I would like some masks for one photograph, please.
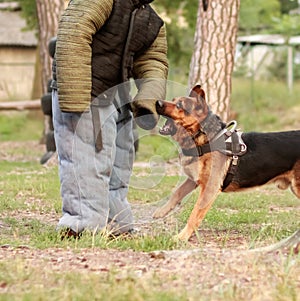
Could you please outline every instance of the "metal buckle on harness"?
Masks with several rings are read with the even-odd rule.
[[[227,131],[231,132],[232,134],[235,130],[236,132],[237,122],[234,120],[230,121],[228,124],[227,122],[225,129],[226,127]],[[231,126],[232,128],[229,130],[228,130]]]
[[[222,137],[224,137],[224,143],[235,143],[234,148],[228,149],[221,149],[220,151],[224,154],[228,156],[240,156],[246,153],[247,149],[246,145],[242,139],[242,132],[238,132],[240,131],[237,129],[237,121],[233,120],[226,124],[225,128],[216,135],[212,141],[213,144],[215,142]]]
[[[240,145],[241,148],[240,153],[244,154],[247,150],[247,148],[246,144],[242,143]]]
[[[244,142],[242,138],[242,132],[237,132],[238,137],[239,141],[240,150],[238,154],[239,155],[241,156],[242,155],[246,153],[247,151],[247,146]]]
[[[236,129],[237,126],[237,122],[234,120],[230,121],[230,122],[226,124],[225,128],[221,131],[213,138],[212,142],[216,141],[217,140],[224,135],[225,135],[229,138]]]

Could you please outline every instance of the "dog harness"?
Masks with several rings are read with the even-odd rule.
[[[224,181],[222,186],[222,190],[226,189],[231,182],[233,177],[236,172],[239,157],[243,155],[247,152],[247,147],[242,138],[242,132],[236,129],[238,123],[234,120],[226,124],[226,126],[218,133],[213,137],[211,141],[201,146],[197,146],[193,148],[189,149],[181,149],[184,156],[200,157],[205,154],[215,151],[218,151],[222,153],[227,156],[231,156],[232,158],[231,163]],[[194,140],[202,133],[206,133],[200,129],[192,138]]]
[[[247,146],[243,141],[241,135],[243,133],[236,129],[237,123],[234,119],[228,123],[211,141],[201,146],[195,146],[194,148],[186,149],[182,149],[183,155],[188,156],[199,157],[209,152],[218,151],[228,156],[240,156],[244,154],[247,150]],[[194,140],[203,132],[199,131],[191,138]]]

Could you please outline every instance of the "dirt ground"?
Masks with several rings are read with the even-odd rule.
[[[269,253],[248,251],[248,242],[238,233],[232,233],[226,242],[226,247],[218,234],[205,230],[200,230],[199,237],[194,236],[184,250],[141,252],[130,250],[123,251],[111,249],[105,250],[97,248],[79,249],[51,248],[40,250],[26,246],[14,247],[7,245],[0,246],[0,262],[9,259],[23,259],[30,267],[42,267],[54,272],[76,271],[78,273],[108,273],[112,271],[117,272],[117,276],[121,279],[131,275],[142,281],[153,281],[154,276],[160,280],[160,288],[167,291],[172,288],[182,288],[187,292],[193,294],[198,291],[203,297],[207,296],[207,300],[212,300],[209,296],[222,291],[231,291],[236,294],[236,298],[229,298],[223,300],[292,300],[288,298],[279,299],[275,298],[279,288],[287,282],[293,283],[293,292],[294,300],[300,300],[300,276],[299,255],[294,254],[292,257],[283,251]],[[162,231],[166,231],[172,227],[177,226],[173,214],[166,219],[153,221],[151,217],[156,205],[150,204],[132,204],[133,210],[136,220],[138,230],[143,233],[153,231],[153,227]],[[6,149],[13,147],[35,149],[42,153],[45,147],[34,142],[18,142],[14,143],[0,143],[0,160],[22,160],[21,155],[8,153]],[[56,226],[59,217],[55,212],[49,213],[16,212],[11,215],[35,218]],[[1,220],[0,213],[0,229],[7,226]],[[0,286],[0,292],[8,289]]]

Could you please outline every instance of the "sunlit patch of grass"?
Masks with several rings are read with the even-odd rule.
[[[1,294],[0,300],[30,300],[34,301],[41,300],[76,300],[80,301],[91,300],[119,301],[128,300],[136,301],[145,300],[153,301],[157,300],[166,301],[175,301],[188,300],[184,289],[177,289],[161,290],[161,282],[156,281],[155,277],[146,281],[140,278],[134,270],[126,270],[121,273],[113,268],[101,273],[75,273],[67,271],[58,273],[52,270],[44,269],[30,265],[25,260],[19,259],[15,261],[8,260],[5,262],[0,263],[1,274],[0,275],[0,283],[2,288],[7,287],[6,292]]]
[[[49,168],[47,169],[38,163],[36,162],[10,162],[0,161],[0,167],[1,171],[0,178],[0,211],[7,209],[13,210],[18,209],[39,210],[45,210],[48,206],[57,207],[57,202],[59,199],[59,187],[57,167]]]
[[[44,127],[43,121],[42,114],[32,114],[27,111],[22,111],[20,112],[10,112],[6,114],[2,113],[0,115],[0,141],[16,141],[37,140],[37,141],[41,138],[43,131],[43,125]]]
[[[273,81],[251,81],[251,79],[241,78],[233,78],[232,90],[231,107],[236,114],[236,118],[239,124],[239,127],[244,131],[279,131],[289,127],[293,129],[295,125],[287,118],[290,114],[299,104],[299,100],[300,86],[298,82],[295,82],[294,88],[292,93],[289,92],[285,82]]]
[[[156,181],[151,182],[148,175],[144,177],[142,176],[138,176],[139,182],[135,182],[130,186],[130,190],[128,196],[132,203],[133,202],[154,203],[160,201],[169,197],[173,189],[174,189],[182,182],[182,177],[178,176],[170,176],[166,175],[160,176],[158,180],[156,177]]]

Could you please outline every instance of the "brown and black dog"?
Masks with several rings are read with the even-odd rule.
[[[287,189],[289,186],[295,195],[300,199],[300,131],[294,131],[263,133],[250,132],[246,133],[241,133],[232,128],[233,123],[227,125],[221,121],[219,117],[211,112],[205,100],[205,94],[200,85],[196,85],[192,90],[189,97],[175,97],[172,102],[156,101],[156,109],[159,114],[167,118],[165,125],[161,128],[160,133],[164,135],[171,135],[178,143],[182,150],[181,161],[184,171],[188,177],[175,191],[167,203],[156,210],[153,217],[158,218],[164,217],[169,212],[189,193],[199,186],[199,196],[185,227],[178,235],[178,239],[188,240],[193,233],[197,229],[219,193],[224,192],[233,192],[269,183],[274,183],[281,189]]]

